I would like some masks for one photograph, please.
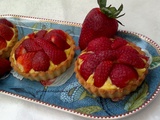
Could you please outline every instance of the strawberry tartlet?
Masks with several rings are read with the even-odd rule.
[[[50,29],[46,30],[41,30],[37,32],[34,32],[24,37],[19,41],[16,44],[12,49],[10,57],[11,65],[16,72],[28,79],[33,80],[42,81],[40,80],[46,81],[54,78],[62,74],[70,65],[74,57],[75,49],[75,45],[74,41],[70,35],[63,31],[59,29]]]
[[[18,40],[18,31],[16,26],[12,23],[6,19],[4,18],[0,18],[0,57],[4,58],[8,58],[10,55],[11,50],[12,48]]]
[[[145,54],[141,49],[141,48],[130,42],[124,39],[119,37],[111,38],[111,39],[104,37],[100,37],[92,40],[88,45],[81,53],[77,59],[76,63],[75,64],[75,68],[76,76],[79,82],[90,92],[96,95],[96,96],[100,96],[104,98],[110,98],[115,101],[118,100],[122,99],[123,97],[136,90],[138,86],[140,86],[148,72],[148,58]]]

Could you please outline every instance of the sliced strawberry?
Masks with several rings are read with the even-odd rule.
[[[112,83],[118,87],[122,88],[126,86],[127,82],[130,80],[137,80],[138,76],[137,71],[132,67],[124,64],[120,64],[116,63],[118,64],[114,64],[110,73],[110,76]]]
[[[65,32],[62,30],[58,29],[54,29],[51,31],[61,36],[63,40],[66,40],[66,36],[67,37]]]
[[[37,44],[41,47],[42,47],[45,52],[49,57],[52,62],[57,65],[57,64],[61,63],[61,62],[66,60],[66,56],[65,52],[59,49],[50,42],[46,40],[37,38],[35,40]]]
[[[99,51],[95,52],[96,56],[98,57],[100,61],[107,60],[116,60],[117,58],[117,51],[115,50],[106,50],[104,51]]]
[[[6,40],[8,40],[8,41],[12,39],[10,38],[12,38],[14,34],[11,28],[6,25],[5,25],[1,23],[0,24],[0,36]]]
[[[25,48],[27,52],[35,51],[39,51],[43,49],[33,40],[35,39],[27,38],[28,39],[24,40],[22,44],[24,48]]]
[[[9,27],[13,27],[13,24],[11,22],[4,18],[1,18],[0,21],[0,23],[7,25]]]
[[[128,43],[126,40],[120,37],[116,37],[111,46],[112,49],[116,49],[125,45]]]
[[[47,32],[47,30],[41,30],[36,33],[35,37],[39,38],[43,38]]]
[[[22,69],[23,72],[29,72],[31,70],[32,66],[32,60],[35,54],[35,52],[30,52],[26,53],[22,55],[17,58],[17,63],[20,69]]]
[[[94,75],[94,84],[96,87],[100,87],[103,86],[107,79],[110,73],[113,63],[112,61],[104,61],[100,63],[95,70]]]
[[[22,44],[21,43],[15,51],[15,59],[16,59],[20,56],[26,53],[27,52],[25,48],[24,48]]]
[[[10,61],[4,58],[0,58],[0,77],[1,77],[7,73],[11,70]]]
[[[100,64],[102,61],[107,60],[114,60],[115,58],[115,56],[114,51],[110,50],[105,50],[107,51],[103,51],[97,52],[94,54],[89,55],[82,64],[80,68],[80,72],[84,79],[87,80],[88,78],[93,72],[99,63]]]
[[[34,56],[32,62],[32,66],[35,71],[47,71],[50,65],[50,61],[48,56],[42,51],[38,51]]]
[[[85,53],[79,56],[79,58],[83,60],[85,60],[92,54],[94,53]]]
[[[29,35],[28,33],[28,37],[31,39],[34,39],[35,37],[35,33],[31,33]]]
[[[3,39],[1,36],[0,39],[0,50],[6,48],[7,44],[8,43],[4,40],[6,39]]]
[[[89,43],[87,47],[87,51],[101,51],[111,49],[111,46],[112,42],[109,38],[105,37],[102,37],[94,39],[90,42]]]
[[[116,48],[117,53],[117,57],[118,57],[123,54],[133,54],[131,53],[135,54],[139,54],[137,50],[130,46],[123,46],[121,47],[117,49]]]
[[[134,66],[132,67],[140,68],[144,68],[145,67],[145,63],[138,54],[135,54],[131,53],[133,54],[127,53],[120,55],[119,59],[118,60],[119,63],[123,63],[126,64]]]
[[[100,60],[98,60],[97,55],[93,54],[91,55],[84,61],[80,67],[80,72],[82,76],[85,80],[87,80],[89,76],[93,73],[95,69],[100,62]]]
[[[44,38],[45,39],[52,42],[53,43],[59,48],[62,50],[68,49],[70,47],[68,43],[67,43],[65,38],[64,40],[62,35],[61,37],[61,35],[56,33],[55,30],[52,30],[46,34]]]

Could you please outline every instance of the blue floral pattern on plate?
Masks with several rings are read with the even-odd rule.
[[[129,32],[125,31],[120,31],[116,34],[128,40],[133,42],[149,53],[151,61],[150,62],[149,72],[145,79],[144,83],[134,92],[127,96],[123,100],[116,102],[114,102],[109,99],[105,99],[98,97],[91,94],[82,87],[78,82],[72,69],[70,70],[71,74],[63,83],[53,83],[47,86],[42,85],[40,82],[27,80],[21,76],[19,76],[16,72],[12,70],[9,74],[0,79],[0,92],[5,92],[13,94],[34,100],[52,105],[57,106],[68,111],[75,111],[71,113],[78,113],[82,116],[88,115],[88,117],[99,118],[99,119],[104,118],[121,118],[123,115],[126,116],[133,113],[132,111],[136,111],[136,109],[140,110],[144,104],[148,101],[150,102],[152,97],[155,96],[155,91],[158,91],[160,82],[159,76],[160,66],[160,57],[159,53],[160,51],[158,47],[154,48],[155,43],[148,38],[136,33]],[[50,28],[61,29],[67,32],[72,36],[75,42],[78,47],[78,43],[79,35],[82,27],[72,25],[62,24],[58,24],[51,20],[50,21],[39,19],[38,20],[21,17],[5,17],[17,25],[19,33],[19,39],[28,34],[32,32],[37,30]],[[75,59],[81,51],[76,50]]]

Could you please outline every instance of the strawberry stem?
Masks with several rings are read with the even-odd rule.
[[[120,14],[123,9],[123,5],[122,3],[118,9],[117,10],[114,6],[113,8],[112,5],[108,5],[110,6],[106,7],[107,0],[97,0],[98,3],[100,8],[101,12],[107,15],[108,17],[113,18],[117,18],[121,17],[125,15],[125,13],[120,15]]]

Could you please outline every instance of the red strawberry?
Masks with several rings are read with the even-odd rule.
[[[0,21],[0,23],[7,25],[9,27],[13,27],[13,24],[11,22],[4,18],[1,18]]]
[[[89,43],[87,47],[87,51],[102,51],[106,50],[111,49],[111,46],[112,42],[109,38],[103,37],[99,37],[101,38],[96,38],[94,39],[90,42]]]
[[[97,56],[94,54],[93,54],[89,56],[82,64],[80,68],[80,72],[82,76],[86,81],[88,78],[93,72],[97,66],[100,62],[100,60],[98,60]]]
[[[5,38],[4,40],[1,36],[0,38],[0,50],[6,48],[7,44],[5,40]]]
[[[0,58],[0,77],[1,77],[5,74],[9,72],[11,69],[10,63],[9,60],[8,60],[4,58]]]
[[[23,47],[25,48],[27,52],[36,51],[42,50],[42,48],[33,40],[35,39],[28,38],[26,39],[22,42]]]
[[[17,58],[17,63],[20,69],[21,69],[25,72],[29,72],[31,70],[32,66],[32,60],[35,54],[35,52],[30,52],[26,53],[22,55]]]
[[[32,34],[28,34],[28,36],[30,39],[34,39],[35,37],[35,33],[30,33]]]
[[[0,24],[0,36],[6,40],[8,40],[8,41],[12,38],[14,33],[13,33],[12,29],[8,27],[8,26],[1,23]]]
[[[66,36],[67,37],[65,32],[59,29],[55,29],[51,31],[61,36],[63,40],[66,40]]]
[[[41,47],[42,47],[42,48],[46,54],[47,54],[50,59],[54,64],[58,64],[65,60],[66,60],[66,56],[65,52],[59,49],[50,42],[46,40],[37,38],[35,38],[36,43]]]
[[[48,56],[42,51],[38,51],[34,56],[32,62],[32,66],[35,71],[44,71],[48,70],[48,69],[50,65],[50,61]]]
[[[18,47],[15,51],[15,59],[16,59],[20,56],[26,53],[27,52],[25,48],[24,48],[22,44],[18,46]]]
[[[123,63],[126,64],[134,66],[132,67],[140,68],[144,68],[145,67],[145,63],[144,62],[139,55],[140,54],[135,54],[131,53],[133,54],[127,53],[120,55],[119,59],[118,60],[119,63]]]
[[[84,79],[87,80],[88,78],[93,72],[97,66],[101,62],[105,60],[113,60],[115,59],[115,55],[114,51],[110,50],[105,50],[107,51],[103,51],[97,52],[94,54],[89,55],[82,64],[80,68],[80,72]]]
[[[130,46],[123,46],[121,47],[117,49],[116,48],[117,53],[117,57],[118,57],[123,54],[133,54],[131,53],[135,54],[139,54],[137,50]]]
[[[126,40],[120,37],[116,37],[111,46],[112,49],[116,49],[125,45],[128,43]]]
[[[110,73],[113,63],[112,61],[104,61],[100,63],[95,70],[94,75],[94,84],[96,87],[100,87],[103,86],[103,85],[106,81]]]
[[[110,73],[110,76],[112,83],[118,87],[122,88],[126,86],[127,82],[130,80],[137,80],[138,76],[137,71],[133,68],[127,65],[123,64],[117,64],[119,63],[115,64],[114,64]]]
[[[113,50],[104,50],[106,51],[102,51],[98,52],[100,51],[96,52],[95,51],[96,56],[101,60],[99,61],[108,60],[116,60],[117,58],[117,51]]]
[[[65,38],[64,40],[62,35],[61,37],[61,35],[56,33],[55,30],[52,30],[46,34],[44,38],[45,39],[52,42],[53,43],[59,48],[62,50],[68,49],[70,47],[68,43],[67,43]]]
[[[121,5],[118,9],[118,10],[114,7],[110,6],[106,7],[106,0],[98,0],[98,5],[99,3],[100,8],[93,8],[87,15],[82,25],[82,28],[79,41],[79,45],[81,49],[82,50],[86,48],[89,42],[95,38],[102,36],[109,37],[107,38],[113,37],[116,33],[118,29],[118,21],[115,19],[121,16],[123,15],[119,15],[123,8],[123,5]]]
[[[37,32],[35,36],[35,37],[42,38],[44,37],[47,32],[47,30],[41,30]]]
[[[94,53],[85,53],[79,56],[79,58],[83,60],[85,60],[92,54]]]

